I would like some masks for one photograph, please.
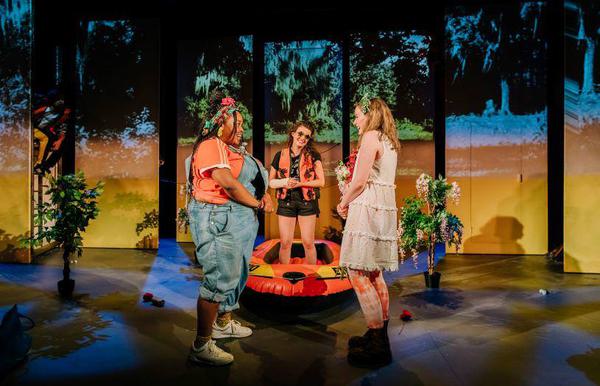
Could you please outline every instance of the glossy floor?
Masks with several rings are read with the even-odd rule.
[[[21,312],[33,318],[37,325],[31,331],[33,346],[29,361],[10,374],[3,384],[118,385],[272,385],[583,385],[600,383],[600,275],[564,274],[548,266],[544,258],[537,256],[504,257],[500,256],[448,255],[438,265],[443,275],[441,291],[425,291],[423,283],[421,259],[417,269],[407,262],[398,273],[385,275],[390,287],[392,316],[390,331],[394,363],[377,370],[353,368],[346,363],[346,342],[350,336],[364,332],[363,319],[354,298],[331,309],[310,315],[283,316],[272,310],[259,312],[242,307],[235,316],[254,329],[254,335],[245,339],[218,343],[236,357],[234,364],[224,368],[208,368],[189,365],[186,356],[195,333],[195,300],[203,274],[190,262],[190,247],[178,245],[171,240],[162,240],[159,252],[88,248],[73,269],[77,292],[72,301],[61,301],[56,294],[56,281],[61,275],[60,256],[54,253],[32,265],[0,265],[0,316],[16,302]],[[157,308],[141,302],[141,296],[147,290],[167,300],[165,308]],[[405,323],[397,318],[403,308],[415,314],[415,321]],[[541,287],[551,292],[545,296],[538,292]]]

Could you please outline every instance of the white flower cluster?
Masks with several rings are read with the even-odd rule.
[[[461,190],[457,182],[456,181],[451,184],[452,186],[449,192],[448,196],[455,205],[458,205],[460,201],[461,194]]]
[[[427,197],[427,196],[429,192],[429,185],[431,181],[431,177],[428,175],[423,173],[419,176],[417,180],[416,185],[417,192],[419,197]]]
[[[338,183],[338,187],[340,191],[341,195],[342,193],[342,196],[347,188],[347,181],[350,177],[350,172],[348,168],[341,160],[334,170],[335,172]]]

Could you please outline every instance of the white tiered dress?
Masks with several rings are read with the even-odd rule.
[[[382,137],[383,152],[380,158],[375,160],[364,191],[349,204],[348,216],[343,233],[340,261],[340,266],[361,270],[371,271],[380,270],[398,270],[397,219],[397,211],[395,195],[395,178],[397,162],[397,154],[387,136]],[[355,172],[360,162],[360,149],[357,156]]]

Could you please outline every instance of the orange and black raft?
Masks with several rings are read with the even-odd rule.
[[[300,240],[293,241],[290,264],[280,264],[278,258],[280,246],[279,238],[266,241],[255,248],[251,261],[249,275],[244,297],[246,301],[259,302],[266,306],[278,306],[295,308],[299,311],[305,311],[329,306],[340,301],[351,293],[352,286],[348,278],[346,269],[339,266],[340,250],[340,244],[325,240],[316,240],[315,245],[317,252],[317,264],[304,264],[304,249]]]

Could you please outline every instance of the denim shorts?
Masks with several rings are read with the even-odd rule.
[[[318,200],[311,200],[309,201],[305,200],[301,192],[297,190],[289,190],[286,199],[278,199],[278,206],[276,214],[285,217],[291,217],[319,215]]]
[[[200,291],[200,298],[219,303],[219,312],[227,312],[239,308],[238,301],[241,293],[247,283],[249,265],[258,228],[258,220],[253,210],[235,203],[215,204],[202,203],[192,199],[188,205],[191,234],[196,247],[197,262],[202,266],[204,277]]]

